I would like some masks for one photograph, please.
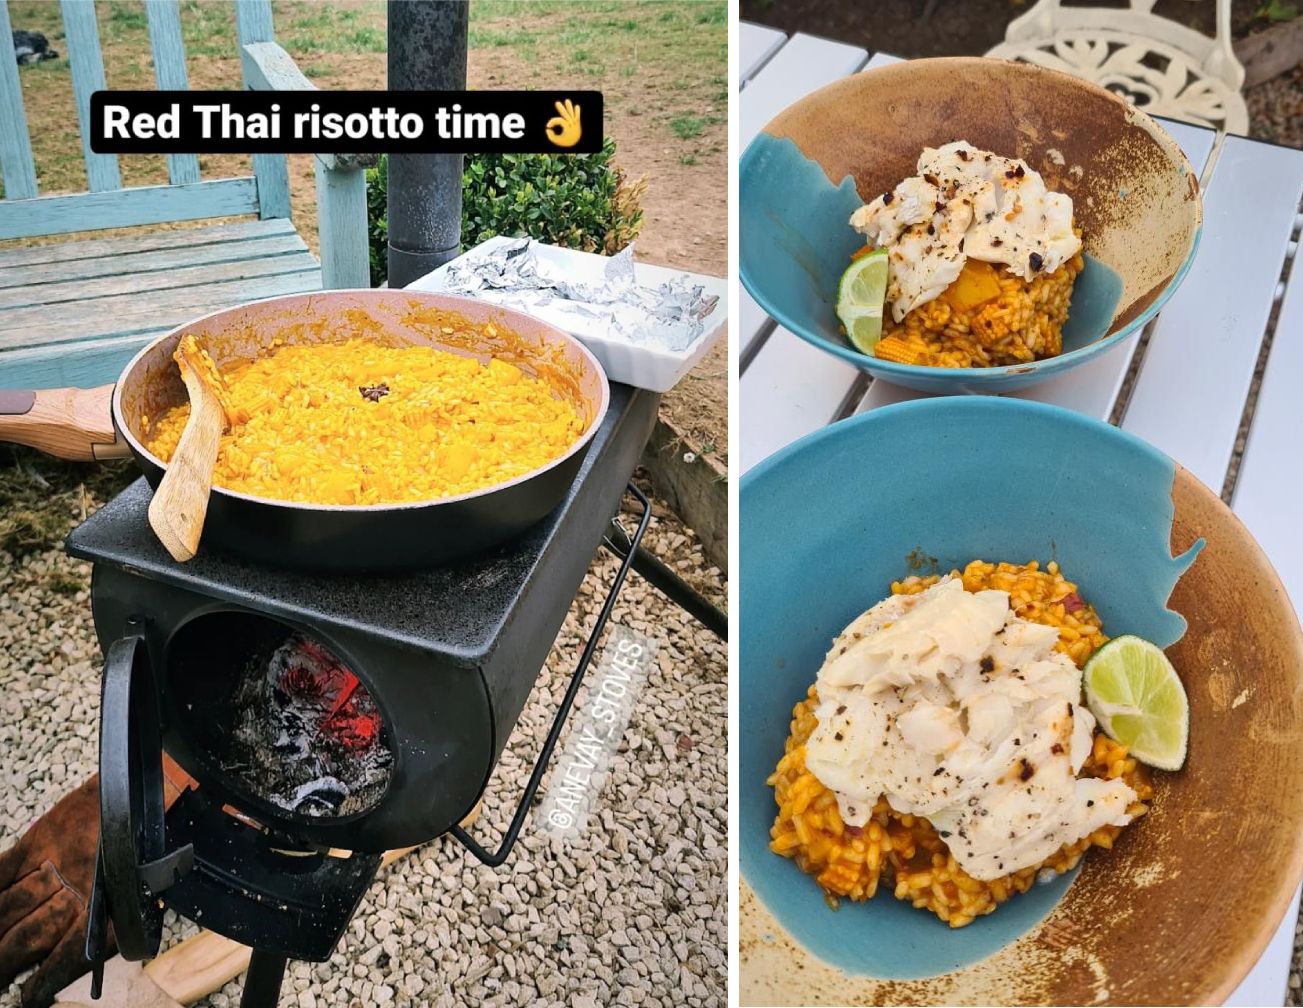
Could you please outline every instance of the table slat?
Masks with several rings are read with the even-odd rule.
[[[1200,250],[1186,280],[1159,316],[1122,426],[1170,455],[1219,493],[1233,452],[1235,439],[1303,187],[1303,152],[1230,136],[1225,140],[1205,198],[1205,220]]]
[[[739,27],[739,80],[741,87],[745,85],[763,65],[786,41],[786,34],[775,29],[751,23],[742,22]]]
[[[745,419],[741,427],[740,471],[744,472],[786,445],[832,421],[859,373],[855,367],[819,349],[780,327],[774,330],[740,380],[740,415]]]
[[[1112,413],[1138,344],[1139,333],[1102,355],[1060,377],[1011,394],[1016,397],[1055,404],[1101,419],[1107,419]],[[1196,176],[1202,176],[1216,138],[1215,131],[1171,120],[1162,120],[1161,124],[1175,139],[1191,163]]]
[[[869,70],[903,61],[902,57],[883,52],[878,52],[873,55],[864,66],[863,70]]]
[[[740,350],[743,357],[750,352],[752,346],[762,334],[771,328],[769,316],[739,282],[739,317],[738,330],[740,338],[739,343]]]
[[[1303,466],[1298,464],[1303,423],[1303,399],[1297,386],[1303,373],[1303,265],[1296,256],[1277,323],[1233,497],[1234,509],[1275,565],[1297,609],[1303,604],[1303,537],[1299,533],[1299,501],[1303,499]]]
[[[867,59],[867,50],[803,34],[796,34],[758,72],[745,89],[745,99],[740,103],[739,126],[739,146],[743,150],[776,114],[803,96],[859,69]]]

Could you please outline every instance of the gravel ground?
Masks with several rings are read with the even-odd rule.
[[[659,640],[657,658],[614,762],[588,833],[561,849],[528,825],[512,856],[500,870],[483,868],[452,839],[433,842],[382,872],[329,963],[292,965],[280,1001],[282,1006],[460,1005],[719,1006],[726,1000],[726,647],[632,573],[611,619]],[[0,550],[0,724],[0,836],[4,845],[94,769],[100,659],[91,623],[88,568],[55,549],[16,558]],[[475,834],[484,841],[507,822],[616,566],[604,553],[593,563],[490,786]],[[726,595],[722,575],[707,564],[692,533],[659,505],[645,544],[722,606]],[[219,1008],[239,1004],[238,980],[198,1004]],[[169,916],[165,947],[195,929]],[[0,1008],[16,1008],[17,987],[0,993]]]
[[[1245,91],[1245,97],[1250,115],[1250,135],[1259,138],[1294,147],[1303,147],[1303,63],[1292,70]]]

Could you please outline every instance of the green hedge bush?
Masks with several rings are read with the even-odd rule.
[[[463,178],[462,243],[468,249],[495,235],[529,236],[542,241],[574,249],[614,254],[634,240],[642,225],[641,198],[645,190],[645,180],[630,183],[614,160],[615,144],[608,138],[601,153],[589,155],[506,154],[466,156]],[[367,171],[371,280],[374,287],[385,281],[387,269],[387,160],[382,157],[377,167]]]

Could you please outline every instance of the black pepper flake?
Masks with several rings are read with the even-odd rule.
[[[834,736],[836,741],[842,741],[844,737],[842,732],[836,732]]]
[[[948,831],[938,831],[938,835],[942,838],[947,838],[952,834]]]
[[[934,771],[932,776],[938,776],[944,773],[944,766],[938,766]]]
[[[839,715],[843,714],[847,709],[845,705],[839,705],[836,711],[836,714]]]
[[[1003,243],[1001,238],[995,237],[997,238],[992,238],[991,243],[993,247],[1000,247]],[[988,216],[988,220],[990,219]]]
[[[963,252],[964,249],[965,239],[961,238],[957,246],[959,251]]]
[[[925,173],[923,176],[924,180],[934,187],[940,187],[940,183],[937,177],[933,174],[929,173]]]
[[[1032,270],[1038,272],[1042,269],[1044,264],[1043,258],[1039,253],[1033,252],[1029,254],[1029,262]]]
[[[894,193],[892,191],[888,191],[884,193],[882,198],[884,205],[889,205],[893,201],[894,197]]]
[[[360,386],[358,389],[363,398],[371,402],[377,402],[384,396],[391,392],[387,384],[382,382],[372,386]]]
[[[1024,758],[1020,760],[1021,765],[1021,769],[1019,774],[1020,780],[1025,781],[1029,780],[1035,773],[1035,767]]]
[[[993,672],[995,667],[993,658],[989,655],[981,658],[979,665],[983,674],[989,674]]]
[[[1020,164],[1006,171],[1006,177],[1010,179],[1020,178],[1024,177],[1025,172],[1021,164]]]
[[[1052,746],[1051,751],[1055,755],[1063,753],[1063,747],[1060,743],[1056,743]]]
[[[1094,801],[1092,800],[1088,800],[1086,804],[1087,804],[1087,807],[1093,807],[1094,803]]]
[[[963,148],[958,148],[955,153],[961,161],[967,162],[969,159],[969,154],[967,150]]]
[[[933,224],[928,224],[926,231],[929,236],[935,235],[935,228]]]

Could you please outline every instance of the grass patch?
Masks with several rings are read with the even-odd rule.
[[[583,87],[604,90],[611,121],[643,115],[687,141],[684,150],[704,164],[724,135],[709,114],[726,106],[726,0],[469,0],[469,46],[496,75],[490,86],[526,89]],[[59,5],[45,0],[7,0],[14,27],[43,32],[64,58],[19,68],[40,188],[46,194],[86,191],[86,182]],[[326,90],[360,86],[357,53],[379,61],[387,45],[385,0],[272,0],[274,36],[316,85]],[[179,0],[180,21],[192,86],[235,90],[242,87],[233,3],[214,0]],[[144,0],[95,0],[108,87],[152,89],[155,85]],[[123,181],[129,185],[163,184],[167,179],[163,157],[122,157]],[[313,188],[295,181],[293,200],[294,219],[312,246],[317,213]],[[210,154],[200,159],[205,178],[249,175],[248,158]],[[645,106],[647,93],[675,96],[667,111]],[[375,63],[367,63],[368,82],[374,79]],[[660,125],[675,116],[676,126]]]
[[[18,557],[58,546],[86,512],[103,503],[122,489],[138,475],[133,463],[127,460],[96,464],[63,462],[26,448],[7,445],[0,453],[0,548]]]
[[[500,30],[481,28],[476,28],[473,24],[468,31],[468,45],[471,49],[482,48],[496,48],[516,46],[532,46],[537,40],[533,34],[525,30],[509,28]]]
[[[692,139],[701,135],[705,124],[703,119],[691,115],[683,114],[674,117],[669,122],[670,129],[678,139]]]

